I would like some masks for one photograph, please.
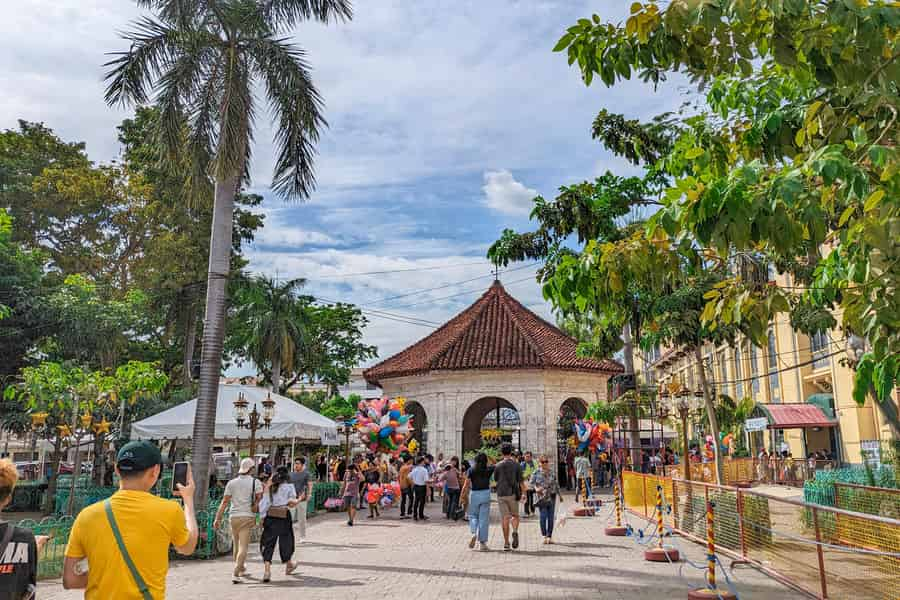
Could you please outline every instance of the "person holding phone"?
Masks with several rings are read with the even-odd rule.
[[[104,600],[111,597],[162,600],[166,597],[166,579],[169,563],[169,547],[173,546],[180,555],[191,555],[196,547],[199,533],[194,508],[194,482],[189,466],[185,465],[184,472],[185,483],[175,483],[173,494],[181,498],[184,508],[176,501],[161,498],[149,493],[159,478],[163,459],[158,447],[146,441],[133,441],[124,445],[117,454],[115,469],[120,478],[119,489],[111,498],[91,505],[82,510],[74,521],[65,553],[63,572],[63,586],[67,589],[85,589],[84,600]]]
[[[232,581],[236,584],[241,583],[247,575],[245,565],[252,529],[255,524],[259,501],[263,491],[263,484],[256,480],[253,475],[255,465],[252,458],[245,458],[241,461],[237,477],[231,480],[226,484],[222,500],[217,511],[213,525],[214,529],[219,529],[225,509],[230,507],[229,522],[232,531],[234,567]]]

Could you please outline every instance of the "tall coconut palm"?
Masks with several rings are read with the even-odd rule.
[[[298,297],[298,292],[305,283],[305,279],[292,279],[279,284],[276,280],[263,276],[257,276],[245,284],[237,295],[238,306],[234,313],[239,344],[246,349],[249,356],[260,369],[269,369],[271,389],[277,393],[280,389],[282,370],[293,366],[298,346],[302,345],[306,329],[304,308],[309,304]]]
[[[289,42],[286,34],[300,22],[311,19],[326,22],[352,18],[350,0],[137,0],[138,4],[155,12],[155,16],[142,18],[122,37],[131,44],[128,50],[117,54],[108,65],[106,100],[110,104],[145,104],[153,101],[160,109],[159,139],[170,157],[184,159],[184,151],[191,166],[189,189],[196,189],[214,180],[213,211],[205,318],[202,343],[199,398],[194,423],[192,453],[199,506],[205,506],[211,445],[213,434],[225,328],[226,284],[229,276],[234,198],[247,176],[253,132],[253,120],[258,108],[254,88],[262,90],[276,124],[275,145],[278,149],[272,189],[284,198],[307,198],[315,183],[312,166],[319,130],[325,126],[322,100],[311,79],[304,52]]]

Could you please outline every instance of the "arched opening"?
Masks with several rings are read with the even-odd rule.
[[[463,436],[462,445],[464,453],[477,449],[483,446],[498,446],[505,442],[512,443],[515,448],[520,449],[520,418],[518,412],[510,402],[502,398],[496,397],[486,397],[478,400],[467,409],[463,419]]]
[[[415,439],[422,452],[427,452],[428,448],[427,441],[428,443],[427,424],[428,426],[427,415],[423,406],[417,402],[413,401],[408,401],[405,405],[405,412],[412,416],[413,429],[411,439]]]
[[[574,462],[574,451],[569,444],[569,439],[574,435],[573,426],[575,421],[585,417],[587,410],[587,403],[582,399],[575,397],[570,397],[563,402],[558,413],[557,424],[557,443],[558,477],[560,485],[569,487],[568,475],[569,471],[568,465]]]

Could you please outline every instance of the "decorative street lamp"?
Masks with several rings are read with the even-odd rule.
[[[345,464],[349,464],[350,454],[350,436],[354,428],[351,421],[352,417],[339,416],[336,420],[337,424],[336,428],[339,434],[343,433],[345,437]]]
[[[261,413],[257,410],[257,405],[254,403],[252,410],[248,412],[249,403],[244,396],[243,392],[239,392],[237,398],[234,402],[234,416],[238,429],[248,429],[250,432],[250,458],[255,457],[256,443],[256,432],[261,429],[269,429],[274,418],[274,412],[275,402],[268,393],[266,399],[261,402],[263,409]]]
[[[688,420],[692,412],[697,406],[697,395],[684,385],[683,381],[677,380],[673,377],[668,384],[660,386],[659,397],[663,403],[671,403],[672,408],[681,420],[683,455],[683,476],[686,481],[691,481],[691,473],[688,446]],[[702,389],[699,393],[702,398]]]

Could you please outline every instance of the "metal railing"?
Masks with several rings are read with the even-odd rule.
[[[900,588],[900,520],[859,513],[792,500],[744,489],[664,477],[625,472],[623,478],[625,507],[635,514],[649,519],[655,511],[653,499],[657,485],[662,485],[666,502],[671,509],[664,516],[665,525],[687,537],[703,543],[706,538],[705,506],[710,499],[715,507],[714,531],[717,551],[752,565],[780,581],[816,598],[897,599]]]
[[[817,472],[823,470],[828,471],[835,467],[834,461],[818,461],[798,459],[784,459],[728,458],[724,462],[725,485],[738,485],[744,483],[773,483],[801,487],[805,481],[814,480]],[[715,465],[711,462],[706,463],[691,463],[691,480],[709,483],[716,483]],[[664,476],[683,478],[683,465],[668,465],[664,467]]]

